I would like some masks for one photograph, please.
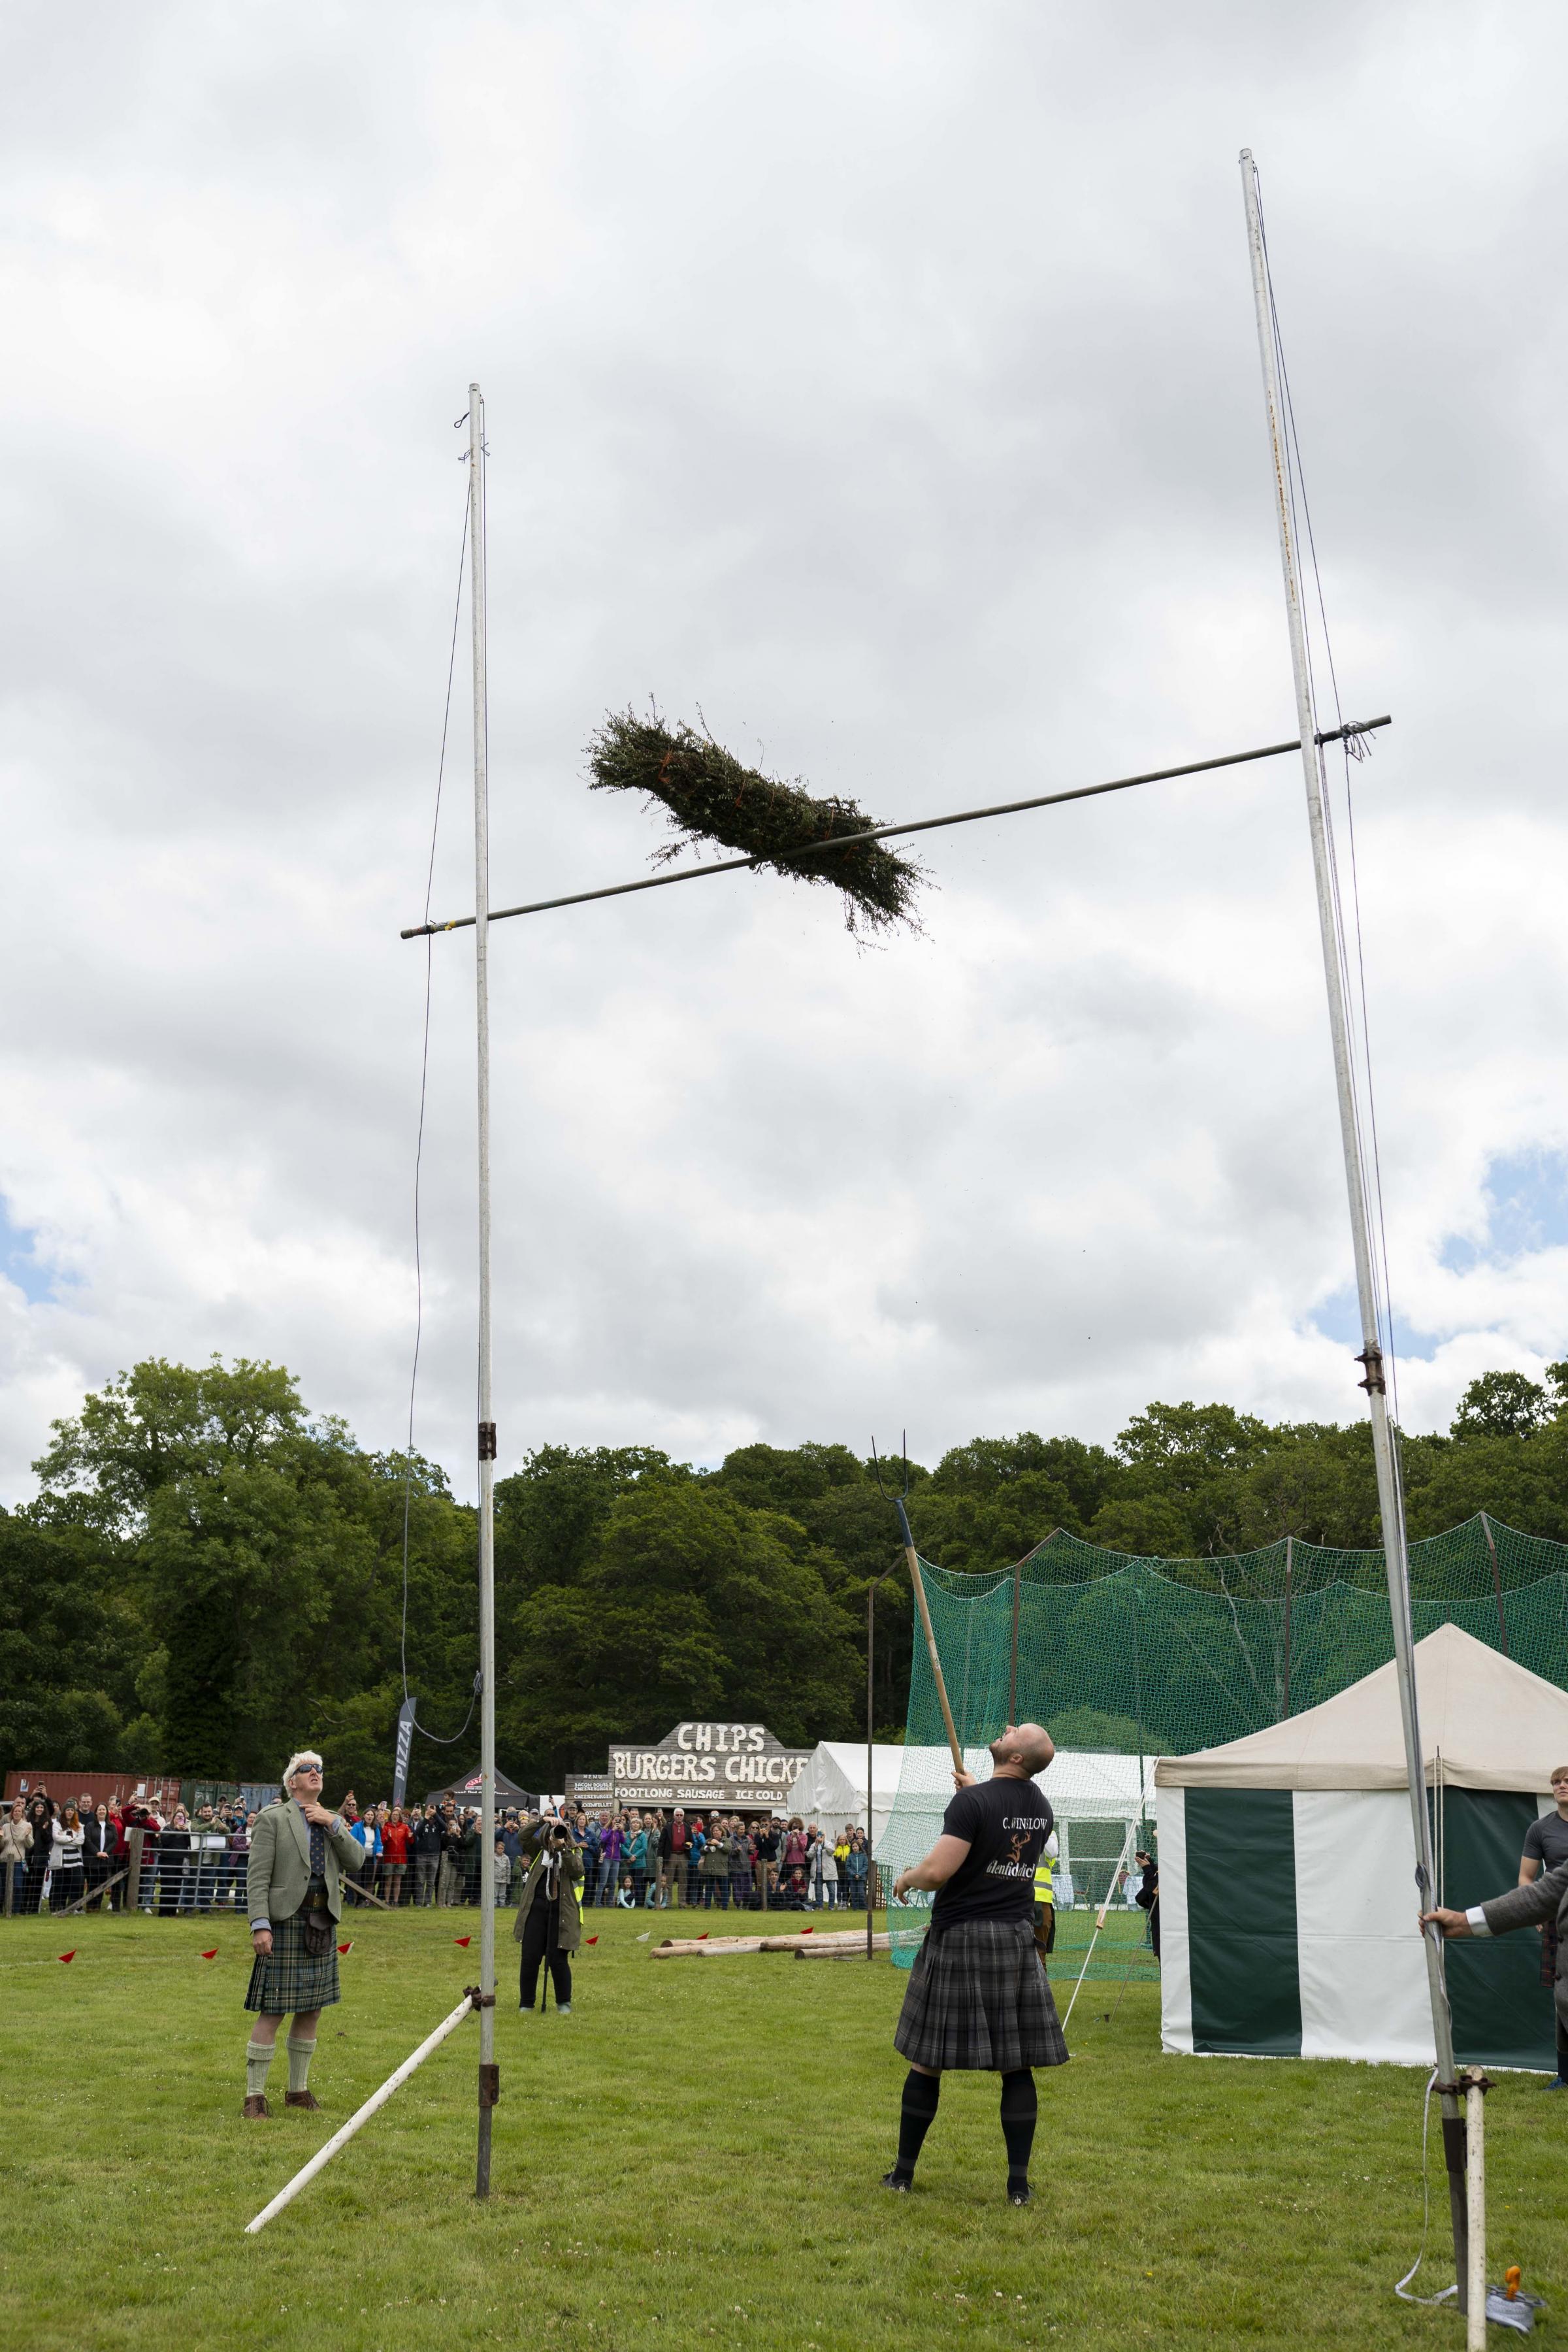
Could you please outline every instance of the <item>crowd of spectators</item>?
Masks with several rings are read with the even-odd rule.
[[[800,1819],[699,1813],[567,1810],[560,1816],[582,1852],[585,1906],[864,1910],[869,1866],[865,1832],[847,1824],[834,1835]],[[132,1898],[132,1832],[142,1830],[138,1907],[153,1916],[246,1910],[247,1855],[257,1814],[232,1801],[171,1807],[165,1814],[135,1799],[119,1805],[54,1800],[43,1786],[0,1811],[0,1882],[6,1913],[62,1912],[86,1898],[86,1907],[126,1908]],[[479,1810],[447,1800],[406,1808],[380,1802],[361,1807],[351,1790],[340,1808],[365,1857],[353,1895],[363,1891],[390,1907],[477,1905],[479,1901],[481,1832]],[[537,1818],[510,1808],[498,1816],[495,1856],[496,1902],[515,1907],[533,1849]]]
[[[583,1852],[584,1906],[632,1907],[777,1908],[865,1908],[869,1858],[864,1831],[846,1824],[836,1835],[801,1819],[690,1813],[677,1806],[671,1812],[626,1811],[568,1811],[563,1817]]]

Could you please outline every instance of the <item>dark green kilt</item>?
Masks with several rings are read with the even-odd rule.
[[[317,1959],[307,1953],[304,1941],[305,1915],[302,1911],[273,1924],[271,1956],[256,1958],[244,2007],[249,2011],[277,2015],[312,2011],[339,2002],[341,1997],[336,1944],[330,1940],[326,1954]]]
[[[910,2063],[929,2071],[963,2070],[1010,2071],[1064,2063],[1068,2056],[1048,1979],[1037,1950],[1032,1918],[981,1917],[929,1931],[915,1958],[895,2035],[895,2046]]]

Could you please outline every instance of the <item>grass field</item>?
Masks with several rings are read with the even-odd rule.
[[[902,2067],[889,2043],[905,1978],[886,1965],[757,1958],[651,1964],[641,1914],[593,1918],[571,2018],[518,2016],[510,1941],[502,1944],[494,2196],[483,2209],[471,2199],[477,2028],[465,2026],[300,2200],[254,2241],[242,2226],[456,2001],[478,1969],[453,1943],[475,1915],[432,1912],[355,1917],[341,2007],[325,2014],[312,2083],[325,2113],[282,2113],[283,2058],[274,2064],[272,2122],[241,2121],[247,1940],[238,1922],[132,1920],[12,1921],[0,1934],[0,2342],[10,2352],[252,2346],[329,2352],[446,2352],[489,2342],[627,2352],[714,2347],[760,2352],[913,2352],[939,2347],[1463,2344],[1456,2318],[1402,2306],[1391,2293],[1419,2239],[1419,2077],[1405,2070],[1163,2057],[1154,1991],[1133,1987],[1109,2024],[1114,1986],[1087,1984],[1071,2026],[1072,2064],[1042,2075],[1033,2206],[1006,2206],[994,2076],[949,2077],[913,2195],[895,2200],[877,2184],[891,2156]],[[1542,2096],[1533,2077],[1504,2077],[1488,2105],[1494,2277],[1510,2258],[1548,2298],[1568,2275],[1567,2102]],[[1446,2210],[1434,2210],[1432,2286],[1445,2283]],[[1543,2344],[1568,2339],[1563,2320],[1545,2320]]]

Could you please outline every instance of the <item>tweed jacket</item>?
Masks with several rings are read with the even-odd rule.
[[[1564,1863],[1480,1906],[1489,1928],[1494,1934],[1504,1933],[1521,1926],[1536,1924],[1555,1916],[1561,1938],[1568,1943],[1568,1863]]]
[[[298,1805],[287,1797],[268,1806],[256,1819],[248,1851],[247,1906],[251,1923],[273,1923],[294,1915],[303,1902],[309,1882],[310,1829]],[[365,1856],[339,1814],[324,1833],[324,1877],[327,1910],[335,1920],[342,1916],[342,1875],[345,1871],[357,1877]]]
[[[1555,1918],[1559,1937],[1554,1996],[1559,2019],[1568,2022],[1568,1863],[1563,1863],[1480,1906],[1489,1930],[1495,1934]]]
[[[574,1847],[569,1846],[563,1853],[559,1881],[559,1903],[557,1948],[569,1952],[579,1948],[582,1938],[581,1916],[576,1884],[583,1876],[583,1861]],[[545,1857],[542,1851],[536,1853],[530,1865],[514,1920],[513,1939],[522,1941],[525,1923],[532,1905]]]

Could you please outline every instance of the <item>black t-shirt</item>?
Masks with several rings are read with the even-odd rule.
[[[1542,1865],[1542,1875],[1568,1859],[1568,1824],[1554,1809],[1550,1814],[1541,1816],[1529,1826],[1524,1838],[1522,1852],[1524,1858],[1535,1858]]]
[[[943,1832],[969,1842],[970,1852],[952,1878],[936,1894],[932,1910],[932,1928],[941,1929],[960,1920],[981,1917],[1033,1920],[1035,1869],[1054,1824],[1053,1810],[1033,1780],[1006,1776],[955,1792],[943,1815]]]

